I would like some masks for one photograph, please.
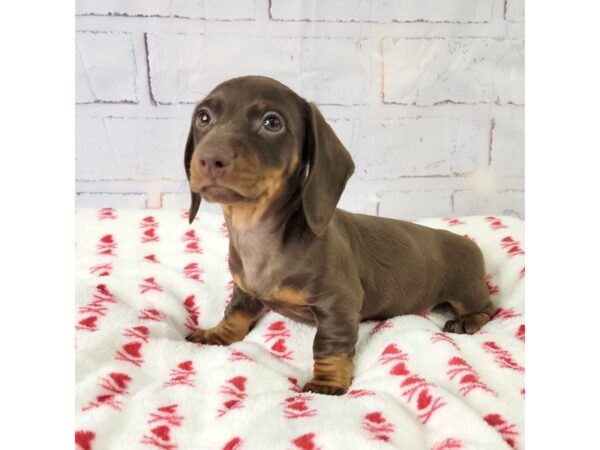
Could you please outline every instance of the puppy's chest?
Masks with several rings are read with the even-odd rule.
[[[259,251],[239,254],[237,251],[230,254],[229,264],[233,280],[240,289],[257,299],[267,301],[274,304],[280,303],[292,306],[307,306],[309,297],[306,291],[300,288],[286,284],[285,280],[289,275],[289,265],[275,254],[266,254]]]

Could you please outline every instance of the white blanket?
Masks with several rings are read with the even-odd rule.
[[[523,221],[508,217],[476,217],[422,220],[418,223],[469,236],[479,244],[485,257],[490,293],[500,312],[482,330],[473,336],[441,333],[441,327],[453,314],[448,310],[421,316],[401,316],[382,322],[369,322],[361,324],[352,387],[344,397],[300,393],[300,387],[311,378],[314,329],[269,312],[243,341],[224,347],[188,343],[183,338],[197,327],[212,327],[219,321],[233,288],[227,265],[227,238],[222,216],[201,212],[192,227],[188,225],[186,212],[162,210],[104,210],[81,209],[77,211],[76,370],[76,449],[182,449],[273,450],[394,449],[522,449],[524,445],[524,280]]]

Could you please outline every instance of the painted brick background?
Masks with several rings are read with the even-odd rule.
[[[260,74],[277,78],[317,105],[354,157],[357,168],[339,204],[343,209],[400,218],[480,214],[524,215],[524,0],[76,0],[76,205],[82,206],[187,208],[188,190],[181,159],[192,107],[219,82],[237,75]]]

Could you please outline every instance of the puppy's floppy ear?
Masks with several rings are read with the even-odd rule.
[[[311,230],[318,236],[322,235],[332,218],[337,204],[347,181],[354,171],[354,163],[349,153],[313,103],[307,103],[304,150],[305,159],[309,165],[309,175],[303,187],[302,196],[303,208],[307,223]]]
[[[189,183],[190,179],[190,169],[191,161],[194,149],[193,127],[194,125],[192,118],[192,123],[189,131],[185,148],[184,163],[187,178]],[[189,223],[192,223],[197,213],[200,206],[201,201],[201,197],[199,193],[192,192],[190,188],[191,197],[191,201],[189,211]]]

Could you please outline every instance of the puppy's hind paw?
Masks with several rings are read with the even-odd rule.
[[[447,321],[443,329],[444,332],[448,332],[460,334],[467,334],[471,335],[477,332],[490,320],[490,316],[484,313],[474,313],[461,316],[457,319]]]
[[[454,320],[448,320],[443,328],[443,332],[455,333],[460,334],[464,333],[463,326],[462,322],[458,319]]]

